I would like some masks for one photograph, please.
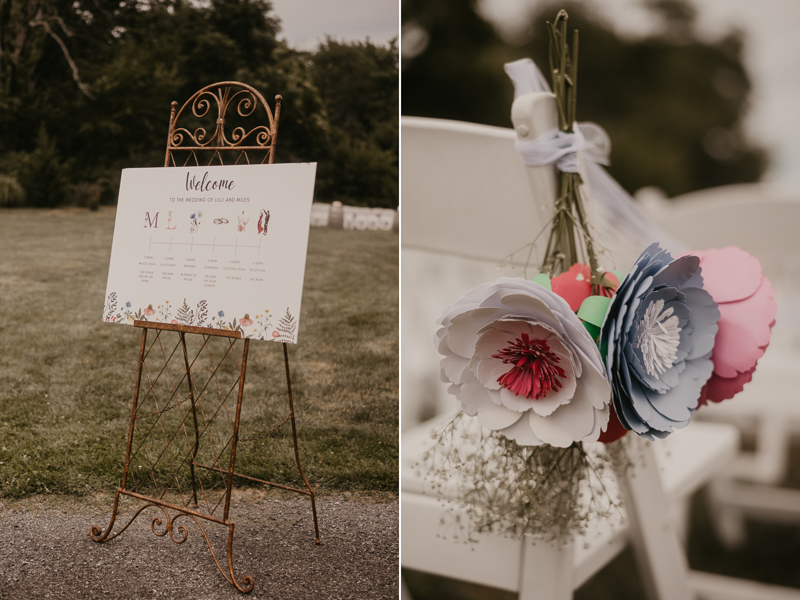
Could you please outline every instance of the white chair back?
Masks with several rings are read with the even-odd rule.
[[[514,130],[452,121],[407,117],[402,119],[402,261],[401,350],[403,395],[401,425],[404,430],[452,406],[455,401],[440,382],[438,365],[440,358],[433,344],[436,322],[444,308],[475,287],[503,275],[521,275],[529,254],[523,248],[546,228],[551,218],[556,176],[552,167],[526,168],[514,148]],[[527,116],[521,120],[531,133],[548,131],[557,125],[555,107],[552,94],[539,94],[527,98]],[[533,253],[529,275],[535,274],[538,257]],[[505,258],[521,249],[514,257],[501,265]]]

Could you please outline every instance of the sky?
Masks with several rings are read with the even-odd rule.
[[[741,29],[745,34],[745,62],[753,82],[752,105],[746,121],[746,130],[752,139],[764,145],[772,153],[772,163],[764,178],[768,182],[800,187],[800,0],[693,0],[698,12],[698,28],[705,36],[718,37],[734,27]],[[595,0],[591,3],[623,34],[645,35],[652,28],[652,21],[640,0]],[[501,28],[513,34],[515,25],[525,22],[525,17],[537,0],[481,0],[481,12]]]
[[[282,25],[282,35],[291,47],[301,50],[312,50],[328,35],[340,41],[363,41],[368,37],[372,43],[383,45],[393,38],[399,38],[399,0],[271,0],[275,14],[280,18]]]

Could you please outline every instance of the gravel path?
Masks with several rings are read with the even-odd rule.
[[[236,591],[217,570],[199,528],[189,519],[178,520],[188,528],[188,538],[184,544],[174,544],[168,536],[156,537],[150,528],[156,509],[146,509],[120,537],[106,543],[96,544],[88,537],[91,525],[107,527],[112,499],[87,506],[68,501],[27,502],[0,507],[0,599],[63,598],[68,600],[107,598],[145,600],[163,598],[207,600],[247,598],[338,600],[351,599],[397,599],[399,595],[398,536],[398,502],[379,503],[328,496],[317,500],[322,545],[315,545],[309,501],[302,499],[285,500],[268,497],[240,500],[233,501],[230,514],[236,524],[234,540],[234,568],[239,580],[247,573],[255,580],[255,589],[246,596]],[[203,521],[221,564],[226,565],[227,527]],[[128,520],[118,518],[115,531]]]

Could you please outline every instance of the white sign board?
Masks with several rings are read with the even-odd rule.
[[[297,338],[316,164],[275,164],[231,166],[125,169],[122,173],[103,318],[108,322],[131,324],[137,319],[216,329],[239,330],[248,338],[295,343]]]

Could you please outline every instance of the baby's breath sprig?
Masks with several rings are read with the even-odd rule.
[[[529,535],[552,541],[567,542],[573,535],[585,533],[592,518],[609,518],[620,512],[620,500],[607,489],[604,482],[605,474],[609,469],[624,469],[627,458],[624,452],[607,452],[603,449],[589,454],[579,442],[563,449],[550,446],[524,447],[497,432],[483,429],[461,412],[433,435],[434,444],[420,457],[417,468],[427,481],[430,489],[442,497],[458,498],[457,502],[450,504],[452,520],[442,522],[441,536],[450,536],[465,542],[476,542],[478,534],[491,532],[516,538]],[[454,524],[455,531],[449,532]]]

